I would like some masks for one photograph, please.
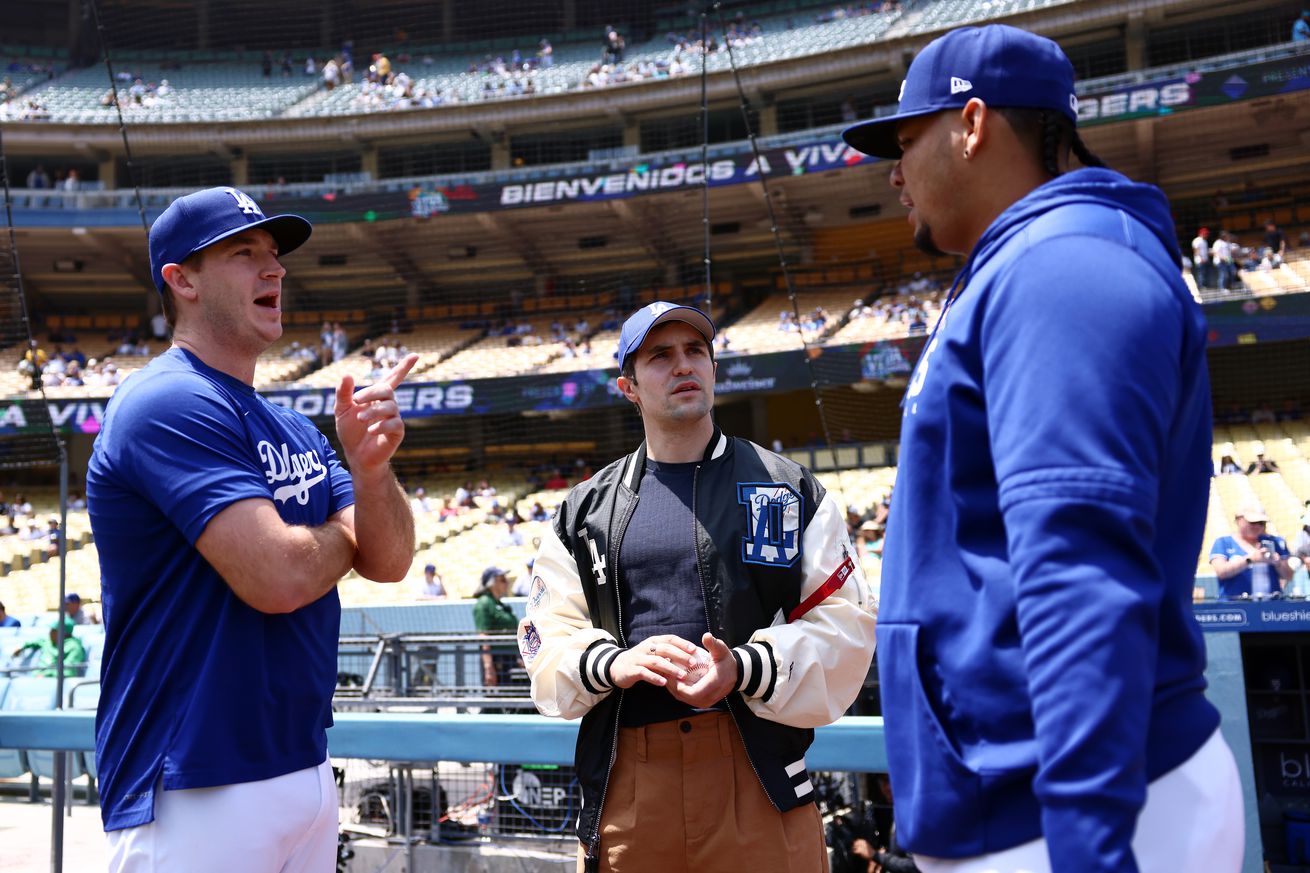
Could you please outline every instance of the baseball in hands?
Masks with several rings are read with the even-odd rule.
[[[713,662],[709,654],[705,649],[697,647],[693,657],[693,662],[682,682],[687,685],[693,685],[705,676]]]

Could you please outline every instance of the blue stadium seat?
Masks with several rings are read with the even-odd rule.
[[[101,689],[100,681],[76,681],[68,690],[66,707],[71,710],[93,710],[97,708]],[[93,780],[97,778],[95,755],[94,750],[78,754],[80,761],[74,763],[74,773],[85,772]]]
[[[55,682],[54,678],[20,676],[8,680],[1,708],[7,711],[27,711],[54,708]],[[23,776],[31,772],[28,754],[24,749],[0,749],[0,778],[14,778]],[[37,798],[37,778],[32,775],[29,797],[34,802]]]
[[[75,630],[75,634],[82,641],[87,657],[87,662],[84,677],[87,679],[98,680],[99,676],[104,644],[104,636],[103,627],[97,625],[89,629],[85,624]]]
[[[7,711],[34,711],[54,709],[57,685],[54,677],[17,676],[12,679],[4,701],[0,706]],[[53,753],[45,750],[28,750],[22,753],[25,757],[26,770],[30,771],[34,777],[44,776],[51,779],[53,775]]]

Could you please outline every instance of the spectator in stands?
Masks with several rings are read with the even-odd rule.
[[[313,77],[317,75],[319,71],[315,59],[311,56],[307,56],[305,62],[303,70],[306,77]]]
[[[1291,548],[1291,554],[1301,559],[1304,565],[1310,565],[1310,508],[1298,521],[1300,528]]]
[[[84,625],[88,623],[88,618],[83,608],[82,600],[77,593],[70,592],[65,595],[62,608],[65,616],[76,625]]]
[[[611,464],[568,494],[536,557],[527,617],[519,626],[520,649],[532,679],[532,697],[543,714],[582,719],[576,764],[584,798],[577,830],[582,846],[579,869],[673,870],[738,869],[809,872],[823,867],[823,829],[804,766],[813,728],[839,718],[860,691],[872,654],[873,608],[835,500],[807,470],[750,442],[723,434],[713,422],[713,322],[697,309],[658,301],[633,313],[620,332],[618,388],[641,416],[645,440],[634,453]],[[736,812],[726,827],[718,812],[726,808]]]
[[[1219,475],[1243,474],[1244,470],[1236,458],[1234,445],[1230,442],[1223,444],[1220,449],[1221,455],[1217,471]]]
[[[511,608],[502,601],[509,591],[509,573],[505,570],[492,566],[486,568],[482,574],[480,587],[474,596],[476,600],[473,611],[475,629],[483,633],[501,633],[512,632],[517,628],[518,620]],[[483,670],[483,684],[487,686],[504,686],[509,684],[511,672],[518,660],[517,654],[510,648],[483,646],[482,656]]]
[[[923,870],[1155,871],[1240,869],[1243,850],[1241,788],[1234,759],[1218,730],[1221,714],[1204,697],[1205,648],[1192,613],[1191,590],[1205,519],[1212,450],[1205,319],[1182,280],[1176,230],[1163,192],[1105,168],[1079,136],[1073,65],[1055,41],[1005,24],[951,30],[919,50],[906,72],[897,113],[848,128],[842,136],[854,149],[891,161],[890,182],[909,211],[916,248],[968,257],[905,394],[894,512],[887,527],[877,636],[880,690],[899,839]],[[1198,785],[1183,798],[1164,798],[1160,783]]]
[[[7,614],[6,608],[4,604],[0,601],[0,628],[21,627],[21,621],[14,617]]]
[[[58,516],[50,516],[47,520],[47,527],[44,533],[46,541],[45,550],[48,557],[58,557],[61,539],[61,530]]]
[[[881,559],[883,551],[884,540],[883,529],[873,519],[862,523],[858,529],[855,539],[856,545],[862,555],[866,555]]]
[[[1210,231],[1208,227],[1200,227],[1191,244],[1192,252],[1192,271],[1194,280],[1198,289],[1207,289],[1213,287],[1214,279],[1211,261],[1211,254],[1209,241]]]
[[[548,39],[543,38],[540,42],[537,54],[539,60],[539,64],[542,69],[548,69],[552,68],[554,64],[553,55],[553,47]]]
[[[1276,473],[1280,472],[1278,464],[1272,459],[1266,457],[1264,443],[1256,443],[1253,447],[1255,458],[1248,467],[1246,471],[1247,475],[1267,473]]]
[[[550,515],[540,501],[535,501],[531,508],[529,517],[532,522],[544,522],[549,520]]]
[[[605,38],[603,44],[602,63],[617,64],[622,64],[626,42],[622,35],[614,28],[607,26]]]
[[[339,64],[335,58],[330,58],[324,65],[322,71],[322,78],[325,89],[330,92],[335,89],[340,82],[341,73]]]
[[[1284,582],[1291,578],[1293,572],[1288,562],[1289,552],[1283,538],[1267,533],[1267,515],[1261,505],[1251,502],[1240,508],[1236,515],[1236,529],[1234,533],[1217,538],[1211,549],[1210,562],[1218,577],[1221,601],[1247,597],[1266,598],[1280,594]]]
[[[390,466],[405,433],[394,393],[418,358],[413,355],[384,380],[357,392],[351,375],[343,376],[334,393],[335,425],[342,463],[327,438],[303,416],[269,402],[252,388],[257,358],[281,336],[283,260],[310,237],[311,224],[296,215],[266,217],[248,193],[219,186],[178,198],[154,221],[149,233],[150,272],[174,331],[174,344],[113,394],[85,475],[91,525],[99,553],[106,626],[97,744],[102,816],[108,835],[111,871],[187,867],[186,859],[202,855],[209,869],[270,871],[332,869],[337,856],[337,799],[325,745],[337,668],[340,606],[336,583],[351,569],[364,578],[395,582],[406,577],[415,551],[409,503]]]
[[[28,376],[32,390],[38,390],[41,386],[41,375],[48,359],[47,352],[39,347],[35,339],[29,341],[29,346],[18,363],[17,368],[18,372]]]
[[[1310,10],[1303,10],[1292,26],[1291,39],[1294,42],[1303,42],[1310,41]]]
[[[472,508],[476,507],[473,492],[473,482],[467,481],[456,488],[454,495],[454,499],[457,506],[465,508]]]
[[[1294,572],[1294,580],[1291,588],[1293,593],[1304,595],[1310,592],[1310,506],[1299,520],[1300,529],[1293,542],[1291,549],[1291,555],[1299,562],[1299,566]]]
[[[419,594],[419,599],[445,599],[447,594],[441,579],[434,564],[429,563],[424,566],[424,581]]]
[[[416,515],[430,513],[435,507],[433,501],[428,497],[424,488],[420,486],[415,488],[411,504],[412,511]]]
[[[16,648],[12,654],[17,657],[26,652],[36,652],[35,670],[31,674],[40,677],[57,677],[59,673],[60,636],[62,635],[63,669],[63,677],[68,678],[84,675],[87,658],[85,649],[80,639],[73,634],[73,622],[62,615],[51,621],[48,636],[31,640]]]
[[[1272,267],[1280,269],[1285,259],[1287,244],[1286,236],[1278,227],[1274,221],[1266,222],[1263,238],[1263,244]]]
[[[459,510],[456,506],[452,505],[452,498],[446,496],[442,501],[442,506],[440,510],[440,521],[447,521],[448,519],[458,515]]]
[[[543,487],[547,490],[561,490],[568,487],[568,480],[562,470],[558,468],[552,471],[552,475],[543,483]]]
[[[273,62],[273,57],[272,52],[265,50],[261,57],[261,73],[263,77],[268,78],[272,76]]]
[[[522,533],[516,529],[516,521],[512,518],[506,518],[505,523],[506,528],[498,537],[496,541],[496,549],[518,547],[523,546],[525,541]]]
[[[339,361],[347,355],[349,350],[349,339],[346,331],[339,322],[334,322],[332,329],[332,361]]]
[[[51,180],[43,165],[39,164],[27,175],[26,184],[26,188],[37,190],[51,188]]]
[[[154,339],[162,341],[167,339],[169,335],[169,329],[167,320],[162,312],[157,312],[150,318],[151,334]]]
[[[1239,284],[1231,234],[1225,230],[1221,230],[1218,238],[1212,246],[1212,259],[1217,275],[1216,282],[1219,289],[1224,291],[1231,290]]]

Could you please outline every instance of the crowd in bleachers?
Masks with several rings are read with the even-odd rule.
[[[1186,263],[1199,290],[1236,291],[1255,281],[1256,277],[1249,274],[1268,273],[1288,266],[1289,250],[1300,250],[1295,253],[1303,257],[1310,252],[1310,231],[1302,230],[1295,247],[1290,246],[1287,235],[1273,220],[1265,222],[1260,238],[1244,245],[1231,231],[1221,229],[1214,233],[1207,227],[1200,227],[1191,244],[1191,254]]]
[[[56,343],[49,352],[38,344],[26,350],[14,368],[31,389],[46,388],[112,388],[120,384],[125,375],[114,356],[88,358],[77,346],[66,350]],[[151,355],[149,346],[143,341],[126,338],[117,348],[116,355],[146,359]],[[135,369],[142,364],[136,363],[130,369]]]
[[[264,52],[256,72],[238,51],[205,53],[205,60],[162,58],[152,64],[136,63],[120,72],[117,102],[138,121],[188,121],[386,111],[609,87],[618,84],[680,76],[700,69],[702,57],[713,71],[728,68],[727,49],[740,50],[736,63],[745,65],[791,58],[869,42],[885,31],[901,8],[894,0],[828,7],[813,16],[813,23],[793,18],[747,20],[741,13],[723,25],[711,20],[710,36],[703,41],[698,28],[659,35],[632,45],[617,27],[605,26],[599,51],[579,37],[557,47],[544,38],[530,51],[489,52],[481,60],[461,61],[436,48],[374,52],[368,64],[356,64],[354,45],[349,41],[320,65],[312,54],[299,63],[290,52]],[[104,88],[98,69],[86,68],[59,75],[53,82],[11,99],[0,95],[0,119],[111,122],[116,118],[115,93]]]

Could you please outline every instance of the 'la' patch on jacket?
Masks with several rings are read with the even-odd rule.
[[[752,483],[737,483],[737,499],[747,514],[748,536],[742,537],[742,560],[749,563],[791,567],[801,556],[800,521],[803,507],[803,497],[786,483]]]

